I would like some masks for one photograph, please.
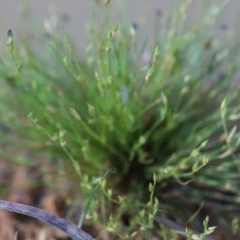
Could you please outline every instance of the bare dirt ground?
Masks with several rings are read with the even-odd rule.
[[[28,168],[5,163],[3,161],[0,165],[0,183],[5,189],[5,197],[2,199],[35,206],[57,215],[66,218],[69,209],[67,206],[67,201],[68,193],[65,191],[60,192],[47,187],[42,184],[46,177],[45,181],[49,181],[49,176],[44,176],[35,168]],[[59,230],[57,230],[34,219],[26,216],[1,210],[0,213],[0,239],[5,240],[13,240],[16,235],[18,240],[56,240],[60,239],[64,240],[71,239]]]

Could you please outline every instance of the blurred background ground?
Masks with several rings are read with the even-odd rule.
[[[67,31],[74,40],[80,51],[83,50],[87,42],[87,32],[86,30],[88,21],[91,17],[90,11],[91,5],[99,1],[76,0],[67,1],[63,0],[45,0],[39,1],[21,0],[17,1],[11,0],[1,0],[0,17],[0,40],[5,42],[6,38],[6,33],[8,29],[12,29],[15,32],[23,32],[29,30],[29,22],[22,17],[29,14],[32,16],[30,25],[36,23],[44,29],[44,22],[55,17],[63,17],[67,22]],[[136,23],[144,27],[139,30],[139,35],[143,38],[148,37],[148,42],[153,41],[153,37],[156,26],[156,12],[162,12],[160,13],[166,15],[175,7],[177,7],[180,0],[147,0],[149,1],[141,0],[136,0],[124,1],[112,1],[113,8],[121,8],[123,2],[127,2],[127,7],[125,10],[126,14],[133,23]],[[239,20],[240,2],[236,0],[230,0],[230,4],[222,20],[223,24],[236,28],[235,23]],[[188,20],[189,22],[199,16],[205,9],[204,5],[215,2],[218,3],[222,3],[222,0],[209,1],[195,0],[192,5]]]

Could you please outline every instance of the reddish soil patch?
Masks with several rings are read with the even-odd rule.
[[[48,175],[44,176],[37,168],[16,166],[12,164],[8,164],[4,163],[0,163],[0,184],[6,189],[4,200],[12,201],[38,207],[61,217],[66,218],[69,209],[66,204],[68,193],[64,190],[60,193],[56,190],[46,187],[42,182],[49,181],[50,177]],[[61,231],[40,222],[32,218],[22,215],[1,210],[0,213],[0,239],[7,240],[13,240],[16,235],[18,240],[64,240],[71,239]],[[65,182],[62,180],[62,189],[64,189]]]

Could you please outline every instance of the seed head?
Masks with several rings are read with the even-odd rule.
[[[13,37],[13,34],[11,29],[9,29],[7,33],[8,38],[9,37]]]

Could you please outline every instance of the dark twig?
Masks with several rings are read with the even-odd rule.
[[[186,230],[185,228],[179,225],[173,221],[163,217],[155,217],[155,222],[160,225],[163,225],[171,229],[179,232],[183,232],[183,234]],[[207,236],[206,236],[205,240],[216,240],[213,237]],[[195,233],[195,232],[192,234],[196,235],[200,235],[199,233]]]
[[[76,226],[70,222],[50,213],[46,211],[30,206],[24,204],[16,203],[8,201],[0,200],[0,209],[4,209],[5,210],[22,214],[30,216],[55,227],[58,228],[67,234],[75,240],[93,240],[95,239],[81,229]]]

